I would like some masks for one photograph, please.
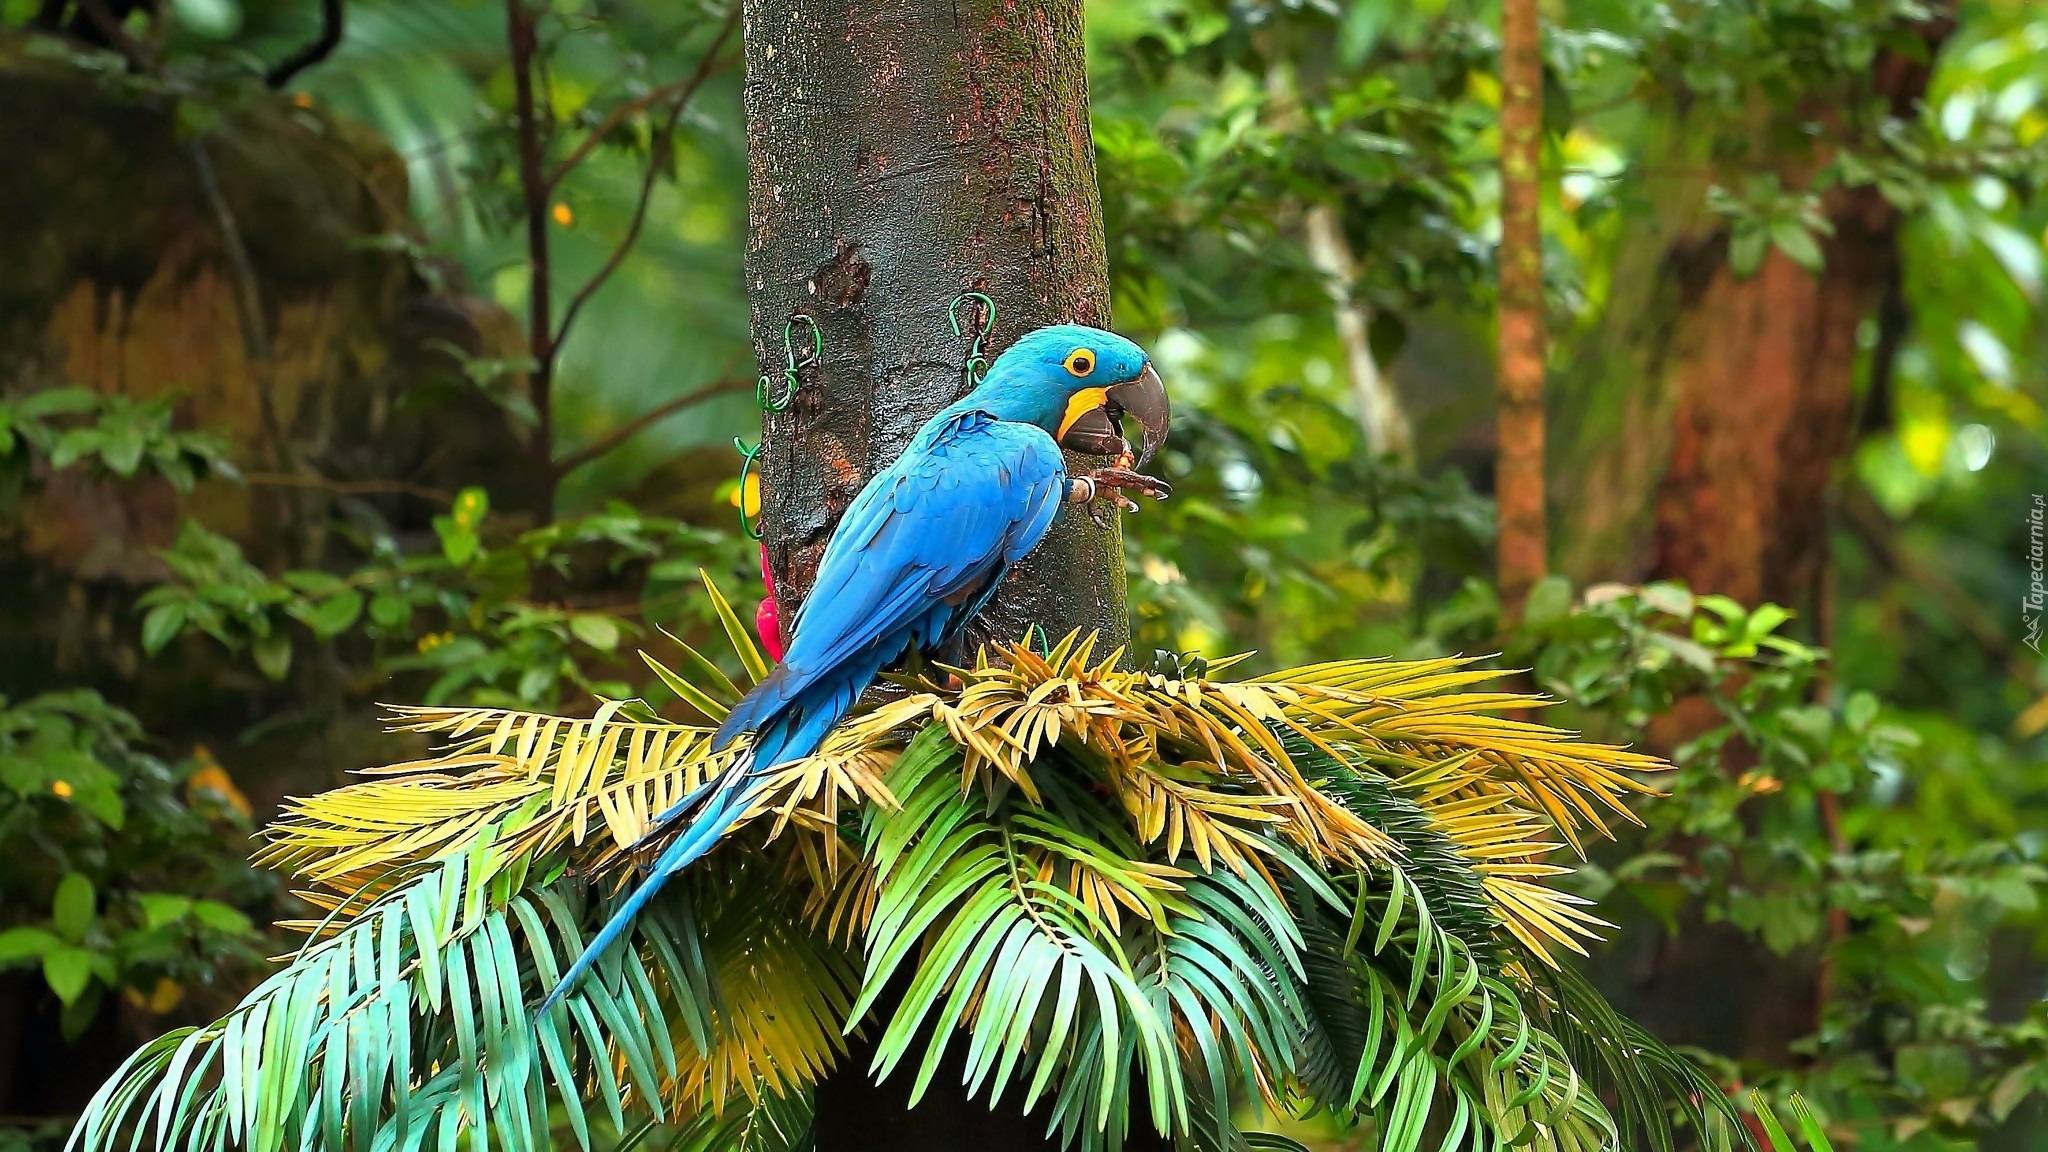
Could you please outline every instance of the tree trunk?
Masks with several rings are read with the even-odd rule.
[[[1498,585],[1505,616],[1516,619],[1530,589],[1547,571],[1544,457],[1545,308],[1540,227],[1543,69],[1537,0],[1503,0],[1501,44],[1501,237],[1499,252],[1497,431],[1498,445],[1495,491],[1498,510]]]
[[[1664,280],[1595,338],[1606,345],[1587,358],[1597,374],[1577,403],[1585,406],[1561,459],[1585,462],[1579,469],[1560,469],[1561,563],[1580,581],[1674,579],[1751,604],[1771,600],[1816,616],[1826,567],[1830,480],[1853,430],[1858,327],[1881,299],[1897,262],[1896,213],[1873,190],[1861,189],[1828,198],[1836,235],[1825,242],[1826,268],[1815,276],[1774,249],[1754,276],[1740,279],[1724,259],[1725,233],[1703,222],[1650,249],[1663,259],[1623,261],[1622,269]],[[1616,299],[1637,287],[1616,277]]]
[[[766,414],[761,469],[765,540],[786,619],[811,584],[833,526],[865,482],[899,454],[922,423],[968,387],[963,371],[982,312],[977,302],[961,302],[959,337],[949,327],[949,306],[965,293],[985,293],[997,306],[988,357],[1026,331],[1054,322],[1108,323],[1107,268],[1087,111],[1080,0],[746,0],[744,11],[750,214],[745,271],[756,349],[779,399],[786,340],[800,361],[800,388],[786,411]],[[1047,1148],[1042,1121],[986,1108],[943,1073],[920,1108],[908,1111],[902,1085],[873,1086],[868,1051],[858,1045],[818,1093],[817,1141],[820,1152],[866,1149]],[[986,636],[1015,640],[1034,622],[1055,638],[1074,628],[1100,632],[1104,650],[1128,642],[1121,536],[1070,512],[1008,579],[981,623]],[[813,324],[823,353],[811,364]]]
[[[962,293],[983,292],[997,305],[989,356],[1023,333],[1054,322],[1108,323],[1107,267],[1086,102],[1080,2],[748,0],[744,13],[751,220],[745,267],[757,351],[779,393],[786,324],[799,315],[818,325],[822,362],[801,371],[802,388],[787,411],[765,416],[762,486],[769,558],[787,611],[808,589],[832,527],[866,480],[895,458],[926,419],[961,394],[978,304],[964,301],[958,313],[968,336],[953,335],[948,308]],[[982,619],[987,635],[1014,640],[1034,622],[1056,637],[1073,628],[1096,629],[1107,647],[1126,642],[1128,629],[1120,535],[1068,514],[1011,577]],[[807,358],[810,330],[799,319],[790,339]]]
[[[1673,579],[1752,604],[1770,600],[1796,609],[1823,642],[1831,508],[1838,463],[1853,442],[1859,326],[1876,313],[1898,277],[1898,213],[1871,188],[1831,191],[1822,200],[1835,234],[1823,240],[1824,269],[1813,274],[1774,249],[1753,276],[1738,277],[1727,262],[1728,222],[1704,209],[1709,185],[1740,186],[1744,173],[1770,172],[1803,189],[1826,159],[1803,133],[1774,132],[1772,108],[1719,117],[1703,106],[1668,122],[1644,151],[1655,199],[1619,239],[1607,311],[1555,396],[1557,556],[1574,581]],[[1794,1041],[1813,1032],[1826,990],[1826,967],[1817,951],[1775,957],[1745,933],[1692,921],[1674,938],[1648,929],[1601,958],[1617,1008],[1667,1038],[1759,1062],[1783,1064]],[[1903,116],[1925,91],[1929,60],[1952,25],[1938,22],[1920,26],[1929,51],[1920,60],[1882,53],[1860,93],[1810,93],[1804,118],[1827,120],[1829,108],[1856,107],[1875,94]],[[1683,702],[1650,737],[1665,752],[1720,721],[1704,699]],[[1748,766],[1744,748],[1729,747],[1723,767],[1734,773]],[[1832,833],[1832,810],[1823,804],[1820,819]]]
[[[1555,501],[1560,565],[1577,580],[1672,578],[1749,603],[1773,600],[1819,618],[1827,558],[1829,492],[1836,462],[1851,444],[1858,327],[1876,311],[1898,270],[1898,213],[1873,189],[1835,190],[1822,201],[1835,233],[1823,241],[1824,271],[1811,274],[1774,249],[1753,277],[1738,277],[1726,262],[1727,222],[1703,208],[1708,184],[1739,185],[1740,171],[1717,171],[1713,157],[1737,150],[1743,170],[1779,172],[1790,187],[1804,187],[1821,162],[1804,136],[1794,152],[1763,151],[1782,138],[1754,123],[1712,123],[1701,117],[1672,123],[1645,166],[1670,177],[1650,184],[1661,195],[1620,241],[1608,312],[1561,389],[1555,421],[1560,446]],[[1903,116],[1926,90],[1928,64],[1887,52],[1872,69],[1870,89]],[[1931,56],[1952,26],[1944,22],[1921,26]],[[1753,142],[1745,151],[1715,147],[1733,136]]]

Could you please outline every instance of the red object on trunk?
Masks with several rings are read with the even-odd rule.
[[[778,662],[783,658],[784,650],[780,635],[779,612],[767,551],[764,544],[760,552],[762,573],[766,594],[757,609],[755,622],[758,635],[771,660]]]

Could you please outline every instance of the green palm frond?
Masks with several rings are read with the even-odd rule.
[[[1029,1074],[1020,1102],[1028,1110],[1052,1089],[1056,1123],[1100,1130],[1141,1063],[1146,1071],[1151,1117],[1162,1127],[1185,1114],[1172,1061],[1170,1031],[1132,977],[1133,966],[1105,919],[1047,873],[1056,852],[1019,843],[1018,829],[983,813],[981,802],[957,786],[961,750],[935,727],[911,745],[890,779],[906,804],[877,822],[870,835],[878,898],[866,932],[869,955],[859,1010],[874,1006],[901,965],[913,965],[909,992],[881,1035],[875,1069],[885,1076],[908,1055],[929,1016],[931,1035],[910,1098],[922,1098],[957,1027],[975,1037],[966,1058],[970,1089],[1000,1099],[1015,1077]],[[1096,881],[1120,887],[1128,900],[1163,902],[1167,897],[1139,881],[1096,874]]]
[[[779,1096],[765,1093],[738,1101],[723,1112],[703,1111],[669,1139],[666,1152],[811,1152],[814,1147],[812,1136],[813,1100],[808,1092]],[[633,1152],[630,1148],[621,1147],[615,1152]]]
[[[1485,926],[1485,904],[1472,905],[1478,885],[1470,864],[1439,846],[1402,862],[1381,876],[1351,876],[1349,898],[1334,897],[1318,878],[1307,878],[1296,901],[1311,970],[1307,986],[1316,1013],[1300,1075],[1312,1101],[1371,1120],[1385,1148],[1414,1149],[1438,1108],[1456,1136],[1444,1148],[1520,1134],[1537,1147],[1563,1149],[1612,1148],[1616,1127],[1591,1090],[1583,1090],[1559,1043],[1522,1006],[1524,996],[1508,975],[1524,971],[1519,963],[1502,970],[1490,952],[1502,944],[1498,925]]]
[[[1753,1089],[1749,1095],[1752,1111],[1765,1131],[1770,1143],[1771,1152],[1796,1152],[1798,1146],[1787,1133],[1768,1097],[1759,1089]],[[1833,1145],[1810,1104],[1796,1092],[1790,1095],[1788,1102],[1794,1114],[1796,1123],[1811,1152],[1833,1152]]]
[[[1670,1117],[1675,1111],[1694,1132],[1748,1133],[1733,1102],[1691,1061],[1666,1046],[1633,1021],[1615,1011],[1581,973],[1567,967],[1533,972],[1543,1016],[1573,1061],[1605,1096],[1617,1102],[1614,1110],[1631,1147],[1650,1152],[1673,1152]]]
[[[332,936],[314,942],[213,1026],[176,1032],[139,1052],[94,1100],[73,1139],[85,1148],[108,1146],[127,1127],[159,1148],[426,1147],[452,1149],[480,1130],[510,1148],[549,1148],[550,1112],[564,1113],[578,1143],[590,1147],[592,1105],[620,1132],[631,1115],[687,1120],[705,1110],[720,1116],[736,1094],[757,1105],[799,1092],[834,1062],[855,973],[851,961],[807,926],[777,869],[740,863],[709,883],[689,885],[633,925],[634,947],[619,949],[545,1017],[531,1014],[607,912],[577,885],[561,882],[513,894],[492,908],[462,874],[475,866],[473,853],[450,856],[440,868],[396,888]]]
[[[1015,1084],[1025,1109],[1050,1098],[1050,1122],[1071,1143],[1090,1148],[1123,1110],[1123,1094],[1142,1078],[1145,1112],[1159,1128],[1185,1129],[1189,1118],[1179,1050],[1193,1049],[1210,1100],[1227,1106],[1231,1079],[1255,1095],[1271,1097],[1293,1063],[1295,1039],[1306,1027],[1299,938],[1284,899],[1260,873],[1193,872],[1146,861],[1107,803],[1068,779],[1048,773],[1042,801],[989,805],[958,785],[965,752],[934,727],[907,750],[890,779],[905,805],[874,817],[870,834],[878,881],[878,901],[868,932],[869,962],[862,1005],[874,1005],[901,967],[911,967],[909,992],[882,1034],[876,1067],[885,1075],[910,1056],[920,1036],[928,1036],[912,1096],[921,1096],[950,1044],[965,1044],[968,1089],[998,1101]]]
[[[919,1097],[943,1066],[965,1068],[965,1089],[994,1106],[1036,1108],[1070,1148],[1110,1148],[1130,1124],[1148,1124],[1215,1152],[1286,1144],[1235,1128],[1233,1109],[1322,1107],[1373,1131],[1380,1150],[1673,1148],[1672,1125],[1688,1125],[1707,1150],[1750,1143],[1724,1098],[1699,1071],[1618,1016],[1552,953],[1575,948],[1600,922],[1550,884],[1553,854],[1605,829],[1657,761],[1495,714],[1533,701],[1472,688],[1489,674],[1457,660],[1335,663],[1242,682],[1128,672],[1073,635],[1042,655],[1022,645],[984,654],[950,686],[915,677],[845,720],[815,756],[777,768],[736,834],[659,898],[593,975],[544,1016],[533,1011],[602,919],[656,813],[727,766],[744,745],[713,752],[707,727],[663,721],[637,702],[610,702],[588,719],[482,709],[400,709],[400,727],[445,738],[441,754],[290,805],[260,855],[299,876],[325,915],[299,954],[220,1022],[149,1045],[103,1090],[74,1137],[82,1152],[138,1147],[394,1152],[480,1140],[519,1152],[615,1133],[661,1132],[678,1147],[801,1148],[811,1085],[832,1068],[856,1027],[879,1037],[874,1074],[909,1076]],[[687,674],[657,669],[679,699],[716,718],[743,689],[691,650]],[[729,604],[714,600],[750,678],[766,670]]]

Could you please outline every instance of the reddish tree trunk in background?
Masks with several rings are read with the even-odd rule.
[[[1619,244],[1606,312],[1553,394],[1558,467],[1554,472],[1560,567],[1577,581],[1671,579],[1752,604],[1770,600],[1799,610],[1811,630],[1824,630],[1832,493],[1839,463],[1854,441],[1859,327],[1878,312],[1898,273],[1898,215],[1873,189],[1834,190],[1822,200],[1835,234],[1822,240],[1825,268],[1816,275],[1774,250],[1752,277],[1736,276],[1727,259],[1728,222],[1703,207],[1709,185],[1740,186],[1745,173],[1769,172],[1802,189],[1825,161],[1806,132],[1774,131],[1769,108],[1730,117],[1700,108],[1662,125],[1663,141],[1646,150],[1645,169],[1658,174],[1650,209],[1631,220]],[[1827,979],[1817,950],[1779,957],[1728,926],[1694,922],[1673,938],[1626,939],[1598,960],[1617,1006],[1668,1039],[1755,1060],[1782,1063],[1792,1042],[1812,1031]],[[1810,119],[1878,97],[1905,115],[1926,90],[1929,60],[1952,26],[1944,22],[1921,27],[1929,50],[1921,60],[1883,53],[1857,93],[1812,94]],[[1652,738],[1665,751],[1720,721],[1703,699],[1677,709]],[[1745,766],[1743,748],[1727,749],[1728,771]]]
[[[1698,117],[1672,123],[1644,166],[1669,176],[1650,185],[1660,193],[1620,243],[1607,312],[1553,398],[1559,465],[1554,474],[1559,566],[1577,581],[1671,578],[1749,603],[1775,600],[1818,620],[1826,569],[1829,494],[1835,463],[1851,445],[1858,327],[1875,313],[1898,269],[1897,212],[1872,189],[1836,190],[1823,199],[1836,234],[1822,240],[1825,270],[1811,274],[1774,249],[1754,276],[1738,277],[1726,260],[1727,221],[1704,210],[1705,189],[1714,182],[1739,187],[1743,172],[1776,171],[1793,187],[1804,187],[1822,160],[1802,134],[1792,150],[1756,123],[1712,123]],[[1869,76],[1871,92],[1905,115],[1926,89],[1928,64],[1884,53]],[[1930,57],[1951,26],[1924,25]]]
[[[1857,328],[1877,305],[1896,259],[1895,212],[1872,190],[1857,190],[1831,206],[1837,234],[1826,246],[1827,270],[1817,277],[1774,249],[1753,279],[1739,279],[1722,263],[1685,319],[1684,348],[1670,380],[1675,393],[1668,466],[1654,492],[1650,574],[1754,604],[1769,600],[1815,614],[1821,605],[1827,553],[1829,486],[1836,461],[1848,447],[1853,416]]]
[[[1517,617],[1530,587],[1547,572],[1544,455],[1545,334],[1541,234],[1542,64],[1537,0],[1503,0],[1501,46],[1501,235],[1499,260],[1497,430],[1498,448],[1495,488],[1498,510],[1498,580],[1503,607],[1509,619]]]

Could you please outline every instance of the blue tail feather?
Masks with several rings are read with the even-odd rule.
[[[616,910],[542,1003],[539,1012],[546,1013],[570,991],[627,932],[633,921],[672,876],[708,853],[738,821],[751,803],[752,783],[768,769],[813,754],[885,663],[872,652],[840,668],[829,682],[805,681],[780,665],[736,706],[714,736],[713,747],[722,747],[743,730],[755,731],[751,750],[715,781],[709,782],[657,817],[650,835],[677,818],[691,820],[662,854],[639,885]]]
[[[792,697],[809,685],[786,664],[779,664],[761,681],[748,691],[721,722],[713,737],[712,746],[721,749],[740,733],[762,728],[787,708]]]
[[[710,786],[706,805],[656,861],[638,887],[610,917],[541,1004],[538,1013],[545,1014],[585,976],[627,931],[639,914],[671,877],[710,852],[745,812],[751,797],[743,761]]]

